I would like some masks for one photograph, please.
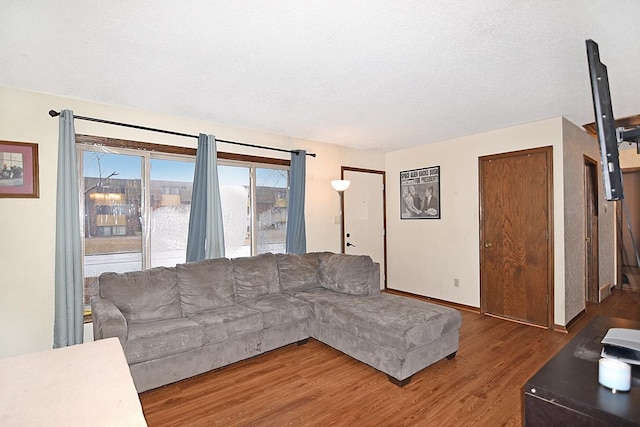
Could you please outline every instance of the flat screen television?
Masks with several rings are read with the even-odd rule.
[[[605,194],[605,200],[619,200],[624,198],[623,193],[622,173],[620,169],[618,147],[621,141],[619,132],[616,127],[612,106],[608,79],[607,68],[600,60],[598,47],[597,43],[590,39],[586,41],[586,45],[596,125],[601,157]]]

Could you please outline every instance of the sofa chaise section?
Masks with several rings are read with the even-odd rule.
[[[415,373],[445,357],[453,358],[458,348],[458,333],[461,323],[461,318],[458,312],[441,306],[394,295],[386,294],[362,297],[349,295],[339,296],[325,289],[318,289],[311,291],[301,292],[295,295],[313,305],[314,319],[311,325],[311,335],[320,341],[388,374],[390,380],[398,385],[406,385]]]
[[[409,382],[413,374],[445,357],[454,358],[458,348],[458,332],[461,325],[461,317],[458,311],[450,308],[410,298],[379,292],[379,267],[368,258],[325,253],[319,255],[318,273],[320,286],[295,292],[295,296],[311,304],[313,315],[310,333],[312,337],[386,373],[391,381],[402,386]]]

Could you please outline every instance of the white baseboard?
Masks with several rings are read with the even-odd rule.
[[[607,284],[605,285],[599,289],[599,301],[601,302],[611,294],[611,290],[612,286],[611,284]]]

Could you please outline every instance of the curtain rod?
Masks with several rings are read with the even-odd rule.
[[[74,119],[78,119],[95,122],[132,128],[137,129],[161,133],[198,139],[198,136],[189,134],[166,130],[118,122],[95,118],[74,115]],[[271,147],[263,146],[240,142],[225,140],[216,138],[216,141],[219,142],[248,147],[270,150],[275,151],[299,154],[300,150],[289,150]],[[56,117],[60,115],[60,113],[50,109],[49,114],[52,117]],[[316,157],[316,153],[306,153],[307,156]]]

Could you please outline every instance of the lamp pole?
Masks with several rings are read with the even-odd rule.
[[[340,241],[341,253],[345,253],[344,234],[344,192],[350,185],[350,180],[332,180],[331,184],[334,190],[339,193],[340,203]]]

